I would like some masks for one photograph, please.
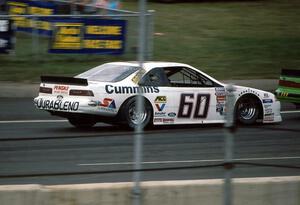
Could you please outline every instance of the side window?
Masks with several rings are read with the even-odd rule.
[[[172,67],[168,68],[164,68],[164,70],[169,81],[172,87],[213,87],[214,83],[210,80],[196,71],[193,70],[189,68],[183,67]]]
[[[154,68],[145,75],[139,83],[139,85],[144,86],[170,86],[168,79],[163,69],[164,68]]]

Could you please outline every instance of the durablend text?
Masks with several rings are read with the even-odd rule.
[[[36,107],[42,109],[54,110],[67,111],[77,111],[79,107],[79,102],[75,102],[65,101],[64,102],[60,100],[44,100],[41,98],[35,102]]]
[[[148,86],[138,87],[124,86],[120,86],[106,85],[105,87],[105,91],[109,94],[114,94],[112,93],[119,94],[127,94],[144,93],[159,93],[159,88],[155,86]]]

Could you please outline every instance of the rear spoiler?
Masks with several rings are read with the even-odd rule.
[[[88,83],[87,79],[79,78],[69,77],[53,76],[40,76],[42,84],[43,83],[48,83],[63,84],[74,85],[78,85],[87,86],[88,84]]]
[[[300,70],[286,69],[282,69],[281,74],[283,76],[298,77],[300,77]]]

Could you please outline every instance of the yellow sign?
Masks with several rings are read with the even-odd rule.
[[[120,26],[87,26],[86,29],[86,34],[101,35],[122,35],[122,27]]]
[[[9,10],[8,11],[10,15],[23,15],[27,13],[27,9],[28,5],[26,3],[10,1],[8,2],[9,8]],[[17,27],[28,27],[30,26],[30,22],[28,22],[27,18],[23,17],[13,17],[14,22]]]
[[[66,18],[66,19],[61,18],[56,21],[57,22],[53,21],[53,26],[54,32],[51,41],[49,52],[52,53],[86,53],[111,54],[121,54],[124,52],[125,48],[126,21],[122,20],[108,19],[82,19],[74,18],[70,19]]]
[[[84,40],[84,48],[93,49],[121,49],[122,47],[122,41],[120,40]]]
[[[47,8],[45,8],[32,6],[30,8],[29,6],[28,12],[29,14],[36,15],[52,15],[53,13],[53,9]]]
[[[53,45],[53,49],[80,49],[82,48],[81,43],[81,30],[82,24],[78,23],[60,23],[56,24],[56,26],[57,29],[54,35],[55,35]]]

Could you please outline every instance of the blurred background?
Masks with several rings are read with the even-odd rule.
[[[73,76],[104,63],[114,61],[134,61],[138,59],[139,9],[137,0],[0,0],[0,80],[1,94],[5,96],[0,98],[0,184],[39,184],[44,185],[116,182],[132,182],[132,174],[134,142],[133,132],[120,127],[99,123],[95,128],[80,130],[70,127],[67,121],[35,109],[32,97],[37,95],[41,75],[60,75]],[[183,62],[198,68],[217,79],[229,82],[252,82],[252,87],[274,92],[282,68],[300,69],[300,0],[152,0],[147,2],[145,56],[146,60]],[[222,125],[209,125],[185,126],[165,126],[145,131],[143,157],[143,168],[149,169],[143,173],[141,181],[162,181],[162,188],[152,191],[144,186],[142,200],[152,199],[150,204],[194,204],[200,201],[204,204],[220,204],[223,199],[222,188],[224,173],[232,168],[229,164],[223,164],[225,147]],[[279,124],[271,124],[238,127],[234,139],[234,160],[238,166],[233,173],[232,178],[254,178],[250,182],[245,179],[245,187],[240,181],[234,192],[235,204],[272,205],[276,204],[299,205],[299,161],[300,157],[299,124],[299,111],[294,111],[290,103],[282,103],[283,122]],[[33,198],[20,191],[18,195],[4,186],[0,186],[0,204],[14,204],[12,200],[19,198],[19,204],[77,204],[74,202],[109,204],[108,196],[112,199],[111,204],[130,204],[131,200],[139,196],[129,187],[110,194],[99,186],[94,193],[85,195],[70,191],[76,185],[70,185],[66,192],[43,186],[35,185],[33,187],[23,186],[24,191],[32,190]],[[208,187],[193,189],[191,184],[181,184],[182,191],[175,186],[166,188],[164,181],[171,180],[188,180],[192,183],[199,179],[214,179],[215,189],[209,181]],[[38,194],[40,189],[50,197],[43,201]],[[262,180],[256,177],[269,177]],[[271,80],[271,87],[267,86]]]
[[[204,71],[218,79],[262,79],[269,78],[278,79],[281,68],[298,68],[300,63],[300,4],[298,0],[262,0],[256,1],[252,0],[246,1],[187,1],[153,0],[148,3],[148,9],[152,10],[147,17],[147,48],[146,56],[147,60],[172,61],[190,64]],[[6,54],[0,54],[0,81],[38,82],[40,74],[54,74],[75,75],[105,62],[137,60],[137,42],[138,30],[137,1],[131,0],[117,1],[109,6],[105,1],[88,0],[84,1],[41,1],[40,6],[26,6],[31,8],[36,7],[41,9],[28,9],[26,13],[22,8],[14,3],[31,2],[22,0],[8,1],[1,0],[1,14],[43,14],[104,15],[120,15],[116,17],[111,16],[103,17],[89,17],[95,19],[125,20],[126,24],[122,33],[122,48],[119,53],[99,52],[83,52],[79,53],[49,52],[53,38],[40,32],[37,27],[31,25],[33,29],[24,30],[16,28],[12,41],[13,45]],[[52,13],[47,13],[49,8],[54,8]],[[80,19],[90,19],[85,16]],[[36,3],[40,1],[31,1]],[[53,28],[53,22],[50,27]],[[5,19],[2,15],[1,19]]]

